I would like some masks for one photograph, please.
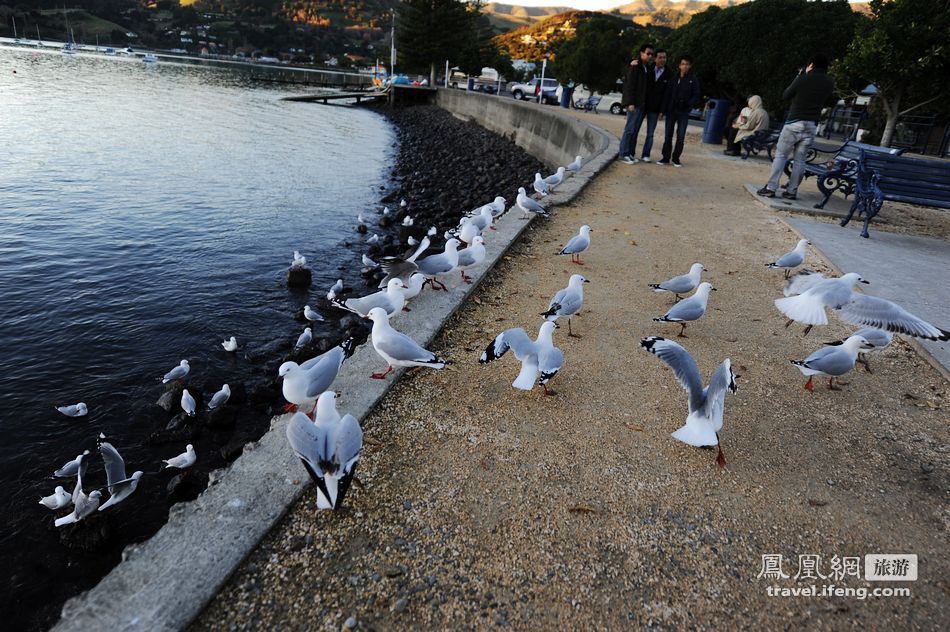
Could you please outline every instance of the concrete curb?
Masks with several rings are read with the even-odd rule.
[[[311,483],[285,440],[285,428],[289,415],[273,418],[270,431],[257,442],[246,446],[241,457],[227,468],[212,473],[208,489],[192,502],[172,506],[167,524],[147,542],[125,548],[121,563],[94,588],[66,602],[55,631],[120,630],[181,630],[197,617],[245,557]],[[394,323],[397,329],[407,332],[423,345],[428,345],[475,287],[489,272],[529,224],[515,208],[496,223],[497,229],[488,236],[486,264],[472,275],[475,283],[445,292],[425,291],[412,303],[412,312],[401,315]],[[370,380],[368,374],[386,367],[369,344],[362,346],[344,366],[333,388],[342,394],[338,408],[363,420],[404,371],[398,370],[387,380]],[[619,143],[615,137],[591,124],[552,112],[559,126],[573,126],[572,134],[591,141],[584,168],[547,198],[547,207],[568,203],[616,157]],[[494,192],[486,192],[486,202],[494,197]],[[358,503],[358,490],[353,500]]]

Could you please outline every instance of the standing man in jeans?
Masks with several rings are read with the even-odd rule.
[[[643,118],[645,102],[650,79],[651,70],[649,66],[654,54],[654,46],[646,44],[639,49],[639,64],[628,66],[623,88],[621,105],[626,111],[626,120],[620,144],[619,157],[625,164],[635,164],[639,161],[634,156],[636,137]]]
[[[659,118],[662,114],[663,102],[665,97],[667,86],[672,76],[672,72],[665,68],[667,60],[667,51],[663,49],[657,49],[655,53],[655,62],[650,71],[644,107],[640,110],[637,124],[633,134],[632,153],[635,153],[636,140],[644,117],[647,122],[647,129],[640,161],[649,163],[656,126]],[[635,60],[634,65],[639,64]]]
[[[794,164],[783,198],[793,200],[797,198],[797,190],[803,176],[804,166],[807,153],[815,138],[817,125],[822,110],[834,94],[835,82],[827,73],[829,63],[827,57],[821,54],[815,54],[809,64],[784,91],[782,99],[791,100],[789,113],[778,140],[769,180],[767,184],[756,192],[759,196],[771,198],[775,197],[781,176],[789,158],[794,154]]]
[[[666,92],[663,109],[666,116],[665,131],[665,139],[662,151],[662,159],[656,164],[663,165],[668,165],[672,163],[674,167],[682,167],[680,160],[683,149],[690,111],[699,104],[701,96],[699,82],[691,70],[692,57],[685,55],[681,59],[679,66],[679,74],[670,80]],[[676,143],[674,149],[673,142],[674,126],[676,130]]]

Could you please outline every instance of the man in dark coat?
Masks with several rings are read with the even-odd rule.
[[[672,163],[674,167],[682,167],[680,160],[683,151],[686,131],[689,120],[689,114],[691,110],[699,105],[701,97],[699,81],[691,71],[692,58],[684,54],[679,64],[679,72],[677,76],[671,79],[667,87],[662,110],[666,117],[665,139],[662,151],[662,159],[656,164],[665,165]],[[674,127],[676,132],[676,143],[674,148],[673,143]]]
[[[628,164],[634,164],[639,161],[634,157],[636,135],[642,122],[650,79],[650,71],[649,64],[652,60],[655,48],[647,43],[640,48],[638,65],[632,65],[628,66],[623,88],[621,105],[626,111],[626,120],[620,144],[619,156],[622,161]]]
[[[648,74],[648,82],[644,108],[640,110],[637,123],[632,137],[631,154],[636,154],[636,142],[643,119],[647,121],[647,129],[640,161],[649,163],[655,131],[659,117],[662,116],[662,110],[667,86],[673,74],[666,66],[668,52],[663,49],[657,49],[655,53],[655,61]]]

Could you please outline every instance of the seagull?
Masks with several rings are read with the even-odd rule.
[[[579,155],[575,157],[575,160],[566,166],[566,170],[570,172],[575,173],[583,166],[583,162],[582,157]]]
[[[708,303],[709,293],[716,290],[709,282],[703,282],[698,287],[695,293],[691,296],[674,305],[664,316],[652,319],[657,322],[672,322],[681,324],[681,329],[676,337],[686,337],[684,333],[687,322],[696,321],[704,315]]]
[[[192,444],[187,444],[185,452],[178,455],[167,460],[162,460],[166,465],[164,469],[175,468],[185,470],[193,466],[196,462],[196,454]]]
[[[66,492],[62,486],[56,486],[53,494],[40,499],[39,503],[51,510],[57,510],[67,507],[71,502],[71,497],[70,493]]]
[[[522,390],[532,390],[536,382],[543,387],[545,395],[556,395],[556,392],[547,387],[548,382],[556,375],[563,365],[563,352],[553,345],[553,332],[558,326],[555,322],[547,321],[541,325],[536,341],[532,342],[523,328],[514,328],[506,330],[497,336],[480,356],[479,363],[485,364],[502,357],[510,348],[514,350],[515,358],[521,362],[520,373],[512,384],[514,388]]]
[[[417,272],[412,275],[409,279],[408,288],[403,290],[403,294],[407,302],[411,299],[416,297],[421,291],[426,280],[424,275]],[[407,306],[403,306],[403,311],[412,311]]]
[[[405,199],[401,199],[400,203],[400,207],[406,207],[408,204],[406,200]]]
[[[571,332],[571,316],[578,314],[583,306],[583,284],[590,282],[580,274],[575,274],[570,277],[568,286],[558,291],[550,302],[548,310],[541,314],[548,321],[555,322],[559,317],[564,316],[568,317],[569,337],[581,338]]]
[[[544,182],[548,185],[549,189],[553,190],[556,187],[562,183],[566,177],[565,173],[566,169],[565,167],[558,167],[556,172],[544,178]]]
[[[848,273],[839,278],[826,278],[820,274],[802,271],[787,282],[784,291],[786,298],[776,299],[775,306],[788,318],[787,327],[794,321],[807,325],[804,334],[808,333],[814,325],[827,325],[826,307],[833,309],[840,319],[851,324],[873,327],[924,339],[945,341],[950,340],[950,333],[931,324],[908,312],[898,305],[885,299],[853,292],[855,283],[869,283],[856,273]]]
[[[548,213],[542,205],[528,196],[523,186],[518,189],[518,194],[516,200],[516,204],[523,214],[521,218],[523,220],[528,218],[528,212],[547,217]]]
[[[342,292],[344,287],[342,279],[338,279],[334,284],[329,290],[326,296],[328,300],[332,300],[338,295]]]
[[[419,241],[412,236],[411,235],[407,237],[407,242],[409,246],[415,246],[419,244]]]
[[[446,275],[454,271],[458,264],[458,252],[459,240],[452,238],[447,240],[443,253],[428,256],[418,261],[417,265],[419,270],[432,285],[433,289],[437,289],[436,284],[440,286],[442,290],[447,291],[447,287],[436,278],[441,275]]]
[[[475,214],[481,213],[481,210],[487,207],[491,209],[493,218],[497,218],[505,213],[506,209],[506,201],[504,197],[500,196],[496,196],[493,201],[482,206],[474,211]]]
[[[458,234],[458,239],[465,244],[471,244],[473,239],[480,234],[480,230],[472,220],[470,217],[463,217],[460,222]]]
[[[367,239],[367,243],[370,244],[374,244],[378,242],[379,238],[378,234],[374,233]]]
[[[180,364],[164,375],[162,382],[167,383],[174,380],[183,381],[190,371],[190,366],[188,360],[181,360]]]
[[[391,316],[400,311],[405,305],[405,296],[403,290],[408,289],[407,285],[397,278],[393,278],[388,282],[386,289],[360,298],[340,299],[333,299],[332,303],[340,308],[365,317],[373,307],[382,307]]]
[[[62,414],[69,417],[80,417],[88,415],[88,409],[86,404],[82,402],[76,403],[78,404],[55,407]]]
[[[55,527],[59,527],[69,524],[77,523],[95,512],[99,505],[101,497],[101,492],[97,490],[92,491],[89,495],[85,494],[77,483],[77,488],[74,492],[74,508],[73,512],[54,521]]]
[[[805,256],[805,250],[810,242],[806,239],[800,239],[793,250],[784,254],[775,261],[765,266],[770,269],[785,269],[785,279],[789,277],[790,270],[799,266],[804,262]]]
[[[363,254],[361,259],[362,263],[365,268],[371,269],[379,267],[379,264],[366,255]]]
[[[295,350],[299,350],[309,344],[312,340],[312,329],[307,326],[299,336],[295,344]]]
[[[336,393],[328,390],[318,398],[314,423],[301,413],[296,413],[289,422],[286,431],[288,440],[294,452],[304,465],[317,488],[317,506],[321,509],[336,509],[340,507],[354,475],[363,445],[363,434],[358,422],[351,414],[345,414],[342,419],[335,406]]]
[[[679,344],[661,337],[651,336],[641,339],[641,346],[661,359],[672,369],[676,378],[689,394],[688,415],[684,426],[672,433],[673,438],[695,447],[718,446],[717,463],[721,469],[727,464],[721,448],[718,432],[722,429],[725,393],[728,388],[734,395],[737,391],[737,375],[732,372],[730,359],[725,359],[712,376],[708,386],[704,390],[700,373],[692,356]]]
[[[388,207],[384,207],[382,211],[382,215],[384,216],[388,216],[390,214],[390,210]]]
[[[458,264],[457,268],[460,272],[463,281],[468,284],[472,283],[471,277],[465,274],[465,270],[479,265],[485,260],[486,254],[484,243],[484,239],[480,235],[474,237],[472,243],[466,248],[458,252]]]
[[[228,340],[223,341],[221,344],[225,351],[232,352],[236,351],[238,347],[238,344],[235,337],[231,336]]]
[[[591,229],[589,225],[584,225],[580,227],[579,234],[572,237],[567,243],[562,250],[557,253],[559,255],[571,255],[572,262],[580,265],[584,265],[580,258],[580,254],[586,251],[590,245],[590,235]]]
[[[481,232],[487,229],[496,230],[493,224],[494,219],[493,210],[490,204],[482,207],[479,212],[471,217],[470,220],[475,227]]]
[[[285,408],[285,412],[291,412],[304,405],[314,405],[319,395],[328,389],[336,377],[344,361],[351,356],[355,348],[355,340],[351,337],[319,356],[300,364],[290,361],[284,363],[279,367],[278,376],[283,378],[282,394],[289,403]]]
[[[694,263],[687,274],[677,276],[658,284],[648,284],[657,292],[669,292],[674,294],[678,302],[681,295],[692,291],[700,284],[702,271],[709,271],[700,263]]]
[[[362,217],[361,213],[358,213],[357,220],[359,224],[365,224],[364,218]]]
[[[135,491],[144,472],[140,471],[134,472],[131,477],[127,477],[124,461],[118,452],[110,443],[102,441],[100,435],[99,450],[103,459],[107,477],[107,485],[110,496],[108,501],[98,507],[98,511],[102,511],[121,502],[127,498]]]
[[[218,408],[225,405],[231,396],[231,390],[228,384],[226,382],[220,390],[213,395],[208,406],[210,410]]]
[[[318,322],[326,320],[321,314],[311,308],[310,305],[305,305],[303,312],[305,318],[309,321],[314,322]]]
[[[388,363],[388,370],[383,373],[374,373],[370,376],[375,379],[383,379],[396,367],[426,367],[436,369],[443,369],[447,362],[422,347],[409,337],[391,327],[388,316],[382,308],[376,307],[369,311],[368,318],[373,321],[371,337],[372,344],[377,353]]]
[[[305,257],[295,250],[293,254],[292,268],[302,268],[306,266],[307,261]]]
[[[534,191],[542,197],[547,196],[550,190],[547,182],[542,178],[540,173],[536,171],[535,178],[533,184]]]
[[[872,349],[860,349],[857,361],[863,365],[868,373],[873,373],[870,367],[867,357],[871,352],[877,352],[889,346],[893,338],[893,333],[883,330],[869,327],[860,329],[852,334],[854,336],[860,336],[866,339],[873,347]],[[843,344],[846,340],[840,340],[833,342],[825,343],[830,346],[839,345]]]
[[[181,406],[184,412],[189,416],[195,416],[196,406],[196,401],[186,388],[182,391],[181,402]]]
[[[432,226],[427,232],[427,236],[431,237],[432,236],[436,235],[438,231],[436,227]]]
[[[865,338],[859,335],[852,335],[839,345],[825,346],[813,353],[804,360],[793,360],[789,362],[794,365],[805,375],[810,377],[803,388],[813,391],[813,375],[825,375],[829,377],[828,390],[841,390],[833,384],[836,377],[841,376],[853,369],[860,350],[865,349],[872,349],[873,345]]]
[[[87,465],[84,461],[85,457],[89,455],[89,451],[85,450],[82,454],[78,455],[75,459],[67,462],[54,472],[53,476],[57,478],[67,478],[75,476],[86,469]]]
[[[397,278],[401,280],[404,284],[410,279],[412,275],[418,271],[417,259],[429,246],[431,242],[428,236],[423,238],[412,255],[404,259],[396,257],[385,257],[382,261],[382,268],[386,272],[386,276],[382,279],[378,287],[382,288],[387,287],[390,280]]]
[[[406,227],[410,227],[413,226],[414,222],[413,218],[408,215],[404,217],[402,222],[402,226]]]

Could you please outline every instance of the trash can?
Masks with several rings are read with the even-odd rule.
[[[473,77],[469,77],[467,81],[467,90],[470,91],[474,91],[475,87],[475,80]]]
[[[727,119],[730,101],[725,99],[710,99],[708,105],[708,109],[703,132],[702,143],[720,145],[722,141]]]
[[[560,101],[560,105],[562,108],[569,109],[571,106],[574,89],[574,85],[572,81],[566,85],[563,85],[561,95]]]

